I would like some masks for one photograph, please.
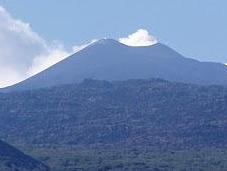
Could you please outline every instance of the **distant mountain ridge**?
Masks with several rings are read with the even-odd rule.
[[[78,83],[88,78],[111,81],[119,81],[131,79],[138,79],[159,78],[167,80],[187,83],[204,84],[202,85],[211,84],[216,84],[227,85],[227,67],[223,64],[208,62],[202,62],[192,59],[183,57],[183,56],[167,46],[160,43],[151,46],[141,47],[130,47],[120,43],[112,39],[103,39],[94,43],[82,50],[42,72],[20,83],[0,90],[1,91],[13,91],[39,88],[67,84]]]

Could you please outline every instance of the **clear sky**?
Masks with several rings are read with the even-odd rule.
[[[162,42],[174,48],[186,56],[204,60],[209,60],[223,62],[227,62],[227,0],[37,0],[0,0],[0,4],[4,7],[15,17],[30,23],[34,30],[47,39],[52,40],[58,40],[62,41],[67,45],[71,45],[89,40],[95,38],[106,37],[117,38],[131,33],[140,28],[147,29]]]
[[[146,31],[157,38],[160,42],[168,45],[182,54],[187,57],[205,61],[212,61],[216,62],[227,63],[227,0],[0,0],[0,87],[10,85],[29,77],[61,60],[85,46],[80,45],[92,40],[106,37],[117,39],[127,36],[143,28],[132,38],[145,37],[145,44],[147,44],[146,39],[151,37]]]

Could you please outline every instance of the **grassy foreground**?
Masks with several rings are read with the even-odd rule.
[[[51,167],[53,171],[75,171],[79,170],[94,171],[103,171],[110,170],[119,171],[123,170],[134,171],[191,171],[227,171],[227,149],[212,148],[206,149],[183,150],[173,151],[156,150],[141,148],[130,149],[117,147],[119,148],[105,148],[107,149],[99,148],[86,148],[75,146],[57,146],[55,147],[26,147],[25,151],[34,157],[42,161]]]

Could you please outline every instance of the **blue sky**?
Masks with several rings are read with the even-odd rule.
[[[203,60],[210,60],[223,62],[227,62],[227,52],[226,48],[227,42],[227,0],[170,0],[119,0],[69,0],[65,1],[61,0],[41,0],[37,1],[23,0],[0,0],[1,4],[14,16],[28,22],[32,25],[33,29],[47,39],[63,41],[66,44],[70,45],[83,42],[94,38],[107,37],[117,38],[131,33],[140,28],[148,29],[154,35],[159,38],[161,42],[165,43],[189,57],[192,57]]]
[[[36,1],[26,0],[0,0],[0,4],[14,19],[18,19],[23,22],[29,23],[33,32],[37,33],[43,39],[49,41],[61,42],[64,48],[68,49],[75,45],[81,44],[90,40],[105,37],[117,39],[128,35],[139,29],[146,29],[153,35],[159,39],[159,41],[170,46],[187,57],[198,59],[204,61],[213,61],[227,63],[227,9],[227,0],[147,0],[64,0],[40,0]],[[68,53],[61,52],[64,56]],[[1,78],[0,85],[1,87]]]

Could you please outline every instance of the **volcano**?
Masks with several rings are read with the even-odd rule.
[[[85,79],[94,79],[112,81],[121,81],[131,79],[136,79],[159,78],[171,81],[206,85],[213,84],[227,85],[227,68],[224,64],[209,62],[202,62],[185,57],[169,47],[163,44],[159,43],[150,46],[136,47],[132,47],[124,45],[113,39],[101,39],[82,50],[70,56],[64,60],[41,72],[40,73],[12,86],[0,90],[4,92],[23,90],[34,89],[48,87],[81,82]]]

